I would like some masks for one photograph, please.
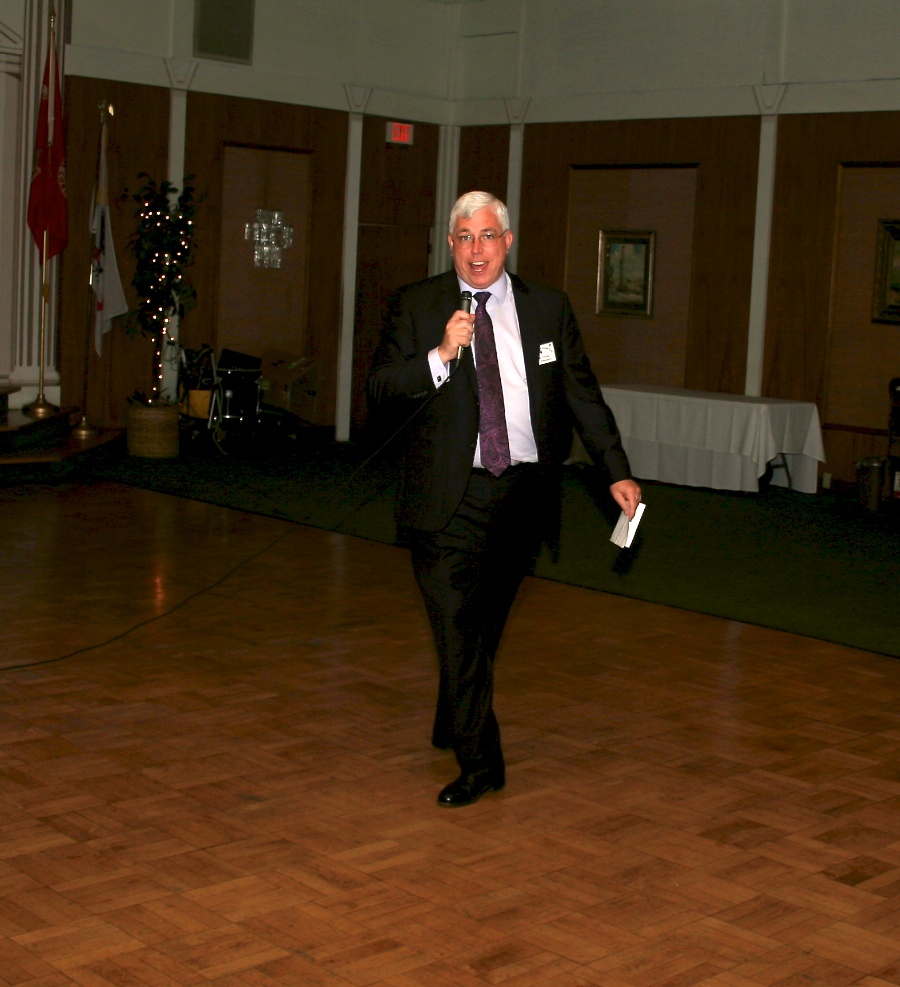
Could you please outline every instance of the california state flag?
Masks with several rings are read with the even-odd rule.
[[[127,312],[128,308],[120,278],[112,235],[112,229],[107,190],[107,129],[105,111],[101,130],[97,180],[95,184],[91,222],[92,250],[91,286],[94,294],[95,348],[98,356],[102,356],[103,337],[112,327],[112,319]]]
[[[66,190],[65,144],[60,88],[55,47],[55,29],[51,27],[49,48],[43,78],[36,133],[33,169],[28,201],[27,222],[37,245],[42,263],[59,253],[68,243],[68,214]],[[44,236],[46,232],[46,256],[44,256]]]

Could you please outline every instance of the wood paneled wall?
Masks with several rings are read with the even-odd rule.
[[[827,468],[837,479],[853,480],[856,458],[887,453],[888,382],[900,373],[900,326],[897,331],[894,363],[885,362],[885,344],[872,345],[874,328],[864,314],[860,316],[858,346],[868,351],[873,375],[884,379],[859,386],[841,365],[841,346],[832,346],[835,274],[838,264],[843,165],[900,167],[900,112],[878,113],[798,115],[779,118],[777,160],[769,282],[763,390],[766,395],[816,401],[823,415]],[[842,387],[866,386],[866,393],[829,402],[829,380]],[[875,243],[873,230],[868,264],[863,264],[858,275],[867,282],[857,288],[861,294],[871,292]],[[841,409],[854,406],[863,410],[844,421],[845,410],[836,421],[829,413],[829,403]],[[893,195],[885,195],[883,218],[893,218],[900,211]]]
[[[385,136],[386,118],[367,116],[364,120],[359,219],[360,225],[411,226],[430,228],[434,221],[439,134],[439,126],[432,124],[414,123],[414,143],[410,146],[387,143]],[[396,288],[405,282],[399,281]]]
[[[169,120],[169,90],[71,75],[66,81],[67,136],[67,176],[69,211],[69,243],[61,258],[59,320],[59,361],[62,403],[82,407],[85,373],[87,368],[87,417],[93,426],[123,426],[128,399],[137,389],[148,393],[151,387],[152,351],[147,339],[127,337],[116,319],[113,330],[104,337],[102,358],[98,359],[93,342],[93,298],[89,284],[92,243],[90,221],[98,158],[101,103],[113,103],[116,115],[109,121],[107,163],[112,233],[127,301],[134,307],[137,298],[130,284],[135,270],[127,244],[134,227],[134,202],[121,199],[125,189],[134,192],[142,183],[137,174],[145,171],[161,181],[166,172]]]
[[[518,239],[518,267],[521,275],[562,287],[565,283],[571,176],[575,168],[692,166],[697,172],[693,241],[682,246],[691,256],[690,310],[685,342],[684,386],[738,394],[744,388],[760,120],[737,118],[531,124],[525,130],[524,169]],[[837,478],[853,479],[853,457],[879,452],[882,387],[866,412],[853,421],[828,419],[828,383],[843,380],[832,337],[834,279],[840,238],[841,176],[845,165],[900,168],[900,112],[787,116],[779,121],[763,386],[765,395],[815,401],[824,412],[828,469]],[[127,298],[134,304],[133,266],[127,244],[133,226],[134,203],[121,197],[124,190],[136,191],[140,171],[160,180],[167,174],[169,90],[72,76],[67,79],[70,243],[62,258],[58,347],[63,403],[81,405],[86,366],[89,421],[97,425],[123,425],[128,396],[151,385],[149,341],[126,337],[119,326],[105,338],[102,360],[94,354],[89,282],[91,240],[89,220],[99,137],[99,103],[112,101],[117,111],[110,125],[108,162],[113,234]],[[198,248],[192,274],[199,300],[182,324],[182,341],[190,347],[216,342],[219,219],[223,148],[229,144],[305,151],[312,161],[311,258],[308,347],[319,368],[321,424],[334,423],[347,127],[347,113],[192,92],[189,96],[185,170],[204,199],[197,216]],[[410,148],[387,145],[382,118],[365,118],[361,225],[405,231],[379,259],[378,240],[369,237],[368,265],[375,256],[382,268],[374,280],[368,270],[363,283],[381,285],[381,295],[422,273],[427,262],[427,232],[433,225],[439,132],[437,125],[416,124],[416,143]],[[506,197],[509,127],[463,127],[460,140],[459,190],[481,187]],[[369,299],[367,322],[374,333],[380,299]],[[900,373],[900,366],[883,366],[884,383]],[[862,407],[868,398],[839,404]],[[897,218],[893,200],[884,209]],[[884,344],[877,362],[887,364]]]
[[[198,294],[197,304],[183,322],[181,338],[184,345],[193,348],[208,342],[217,349],[216,324],[224,147],[230,144],[310,153],[312,196],[309,224],[312,268],[309,274],[306,355],[315,361],[319,392],[316,406],[321,424],[333,424],[337,385],[336,375],[340,317],[340,295],[347,138],[347,114],[336,111],[202,93],[189,93],[185,170],[193,176],[198,196],[206,197],[197,212],[197,251],[192,276]]]
[[[779,119],[763,388],[771,396],[823,401],[828,352],[832,278],[835,255],[841,163],[900,161],[900,113],[785,116]]]
[[[488,191],[505,202],[507,193],[510,128],[506,125],[495,125],[462,128],[460,136],[458,178],[458,194],[474,190]]]
[[[823,400],[820,407],[826,421],[885,431],[888,422],[891,393],[889,382],[900,373],[900,324],[873,321],[873,300],[879,225],[881,219],[894,220],[900,213],[900,167],[864,167],[846,166],[841,168],[838,226],[835,242],[829,326],[829,348]]]
[[[694,167],[614,168],[573,169],[569,190],[569,216],[565,289],[570,297],[594,371],[607,384],[640,382],[655,385],[683,387],[693,258],[682,246],[693,242],[697,173]],[[601,232],[653,230],[655,240],[650,317],[597,310]]]
[[[685,387],[732,393],[744,393],[759,139],[759,119],[747,117],[698,119],[537,124],[526,126],[519,245],[519,270],[522,275],[560,287],[564,285],[570,172],[573,167],[622,166],[693,166],[697,167],[696,206],[693,243],[682,248],[693,253],[690,312],[685,353]]]
[[[360,194],[360,224],[356,278],[357,289],[354,328],[354,347],[351,416],[353,426],[362,426],[368,418],[364,384],[390,295],[402,285],[422,279],[427,276],[431,229],[434,223],[440,128],[432,124],[415,123],[414,142],[411,146],[388,144],[385,139],[386,119],[366,116],[363,131],[363,169]]]

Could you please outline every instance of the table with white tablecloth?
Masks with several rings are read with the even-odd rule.
[[[817,492],[817,463],[825,459],[818,411],[815,403],[644,385],[603,385],[602,392],[615,416],[635,477],[683,485],[753,492],[759,491],[759,480],[772,466],[772,483],[807,493]]]

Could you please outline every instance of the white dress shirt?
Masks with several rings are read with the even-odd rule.
[[[538,454],[532,426],[524,358],[513,290],[508,274],[504,272],[498,280],[487,289],[491,296],[488,300],[487,307],[493,326],[503,393],[511,459],[513,463],[537,462]],[[442,386],[450,376],[448,366],[444,364],[436,348],[429,353],[429,361],[435,386]],[[480,442],[476,447],[473,466],[481,467]],[[477,367],[478,338],[476,333],[472,346],[473,358]],[[460,291],[469,291],[474,295],[478,290],[460,280]]]

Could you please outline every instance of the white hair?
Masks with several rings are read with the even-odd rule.
[[[449,232],[452,236],[458,219],[469,219],[476,212],[483,208],[488,207],[494,211],[502,228],[500,232],[506,232],[509,228],[509,217],[506,205],[498,198],[491,193],[480,191],[471,191],[462,195],[455,203],[451,211],[449,221]]]

